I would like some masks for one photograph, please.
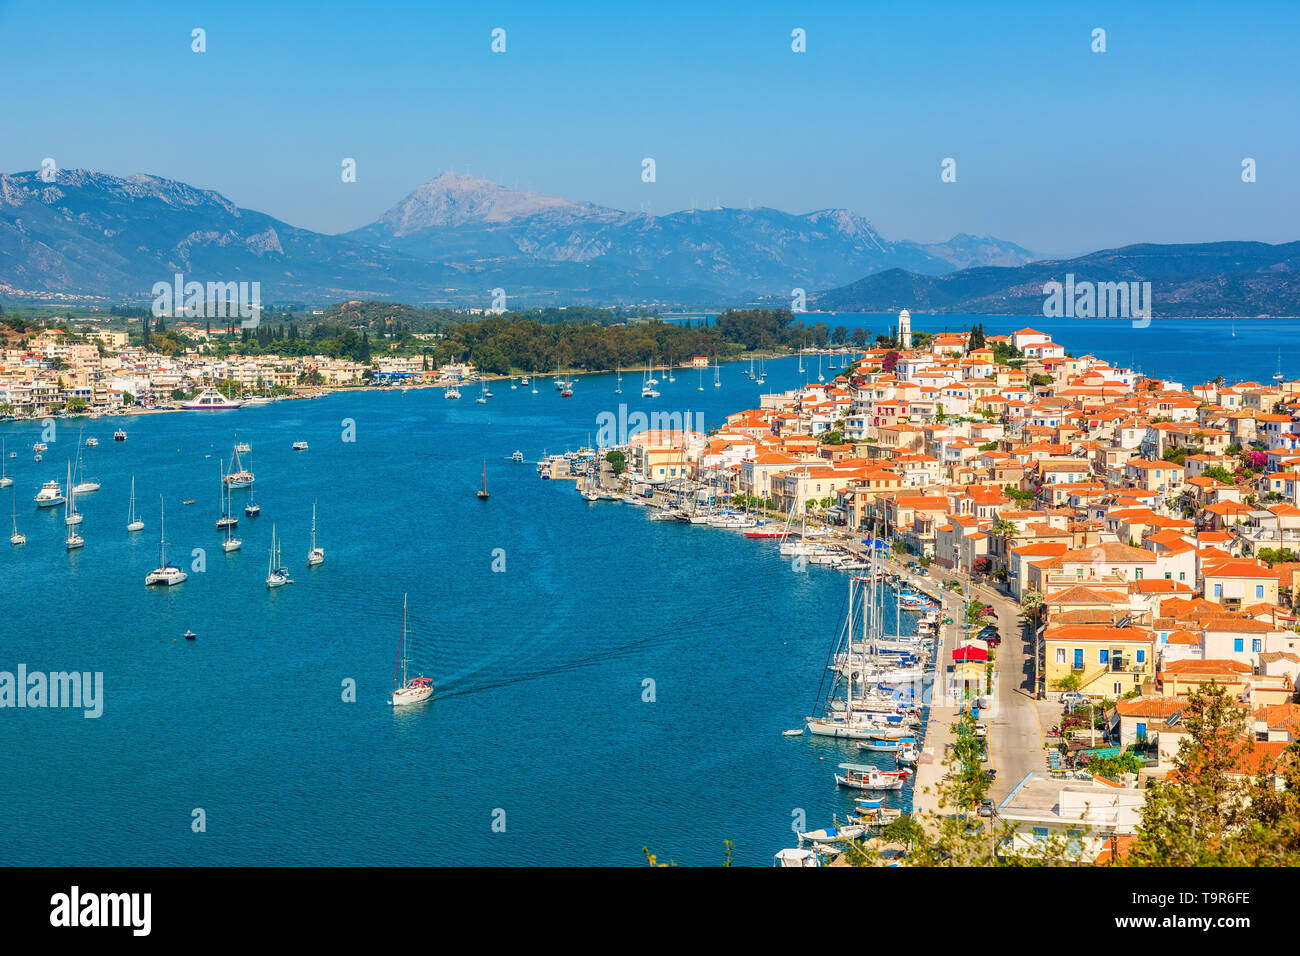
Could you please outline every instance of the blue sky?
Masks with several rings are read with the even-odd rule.
[[[702,4],[458,3],[35,3],[0,0],[0,171],[34,170],[43,158],[122,175],[147,172],[218,190],[238,204],[307,228],[333,233],[359,227],[445,168],[576,199],[659,213],[701,204],[766,205],[796,212],[842,206],[864,215],[888,238],[935,240],[960,232],[995,235],[1044,253],[1065,254],[1141,241],[1293,240],[1300,203],[1300,124],[1297,119],[1299,4],[912,2]],[[950,156],[957,162],[957,182],[940,182],[940,162]],[[1241,183],[1242,157],[1258,161],[1258,182]],[[342,158],[357,159],[358,182],[340,182]],[[641,182],[641,159],[656,158],[658,182]],[[207,53],[190,52],[193,27],[207,30]],[[507,53],[490,52],[492,28],[506,29]],[[1107,53],[1089,50],[1094,27],[1106,29]],[[792,53],[790,31],[807,31],[807,53]]]

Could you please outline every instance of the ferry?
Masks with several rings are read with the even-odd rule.
[[[209,387],[204,389],[197,397],[191,400],[180,402],[180,408],[188,410],[222,410],[239,408],[245,403],[241,401],[228,399],[217,390]]]

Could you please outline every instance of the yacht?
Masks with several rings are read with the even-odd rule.
[[[268,575],[266,579],[266,585],[268,589],[278,588],[293,582],[288,575],[288,571],[280,564],[280,549],[276,536],[275,526],[273,524],[272,538],[268,566]]]
[[[251,451],[250,445],[245,442],[243,443],[236,443],[235,448],[236,452],[243,454],[249,454]]]
[[[524,457],[520,449],[513,452],[511,457],[511,461],[517,463],[524,463]]]
[[[113,438],[115,442],[124,442],[128,436],[123,429],[119,429],[114,432]]]
[[[312,543],[307,560],[308,567],[316,566],[324,562],[325,556],[325,550],[316,544],[316,504],[313,502],[312,532],[311,530]]]
[[[408,663],[406,635],[407,602],[404,594],[404,602],[402,624],[399,640],[397,668],[395,668],[394,687],[389,703],[394,706],[408,705],[418,703],[431,697],[433,693],[432,679],[426,678],[422,674],[415,678],[407,678],[407,667]],[[398,669],[400,670],[400,686],[398,682]]]
[[[16,491],[13,497],[13,532],[10,538],[11,545],[16,546],[20,546],[26,544],[26,536],[18,531],[16,520]]]
[[[85,441],[86,447],[97,447],[99,443],[98,444],[98,439],[92,436]]]
[[[216,410],[233,409],[241,407],[244,402],[227,398],[214,388],[208,387],[192,400],[180,402],[180,408],[188,410]]]
[[[147,587],[156,585],[169,586],[178,585],[188,579],[187,573],[178,567],[167,562],[165,551],[165,506],[160,495],[160,533],[159,566],[147,575],[145,583]]]
[[[62,505],[65,501],[60,483],[56,481],[46,481],[34,499],[37,507],[51,507]]]
[[[308,442],[299,440],[292,443],[292,450],[297,451],[303,451],[308,450]]]
[[[127,527],[128,532],[138,532],[144,528],[144,523],[136,514],[134,508],[135,499],[134,490],[134,477],[132,477],[129,516]]]

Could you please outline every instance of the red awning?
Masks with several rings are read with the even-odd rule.
[[[953,652],[953,660],[959,662],[970,662],[975,661],[984,662],[988,660],[988,653],[986,649],[971,644],[967,644],[957,647]]]

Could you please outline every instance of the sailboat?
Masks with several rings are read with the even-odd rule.
[[[134,477],[132,477],[130,502],[127,528],[128,532],[138,532],[144,528],[144,522],[137,517],[134,508],[135,501],[134,488]]]
[[[65,525],[71,526],[82,523],[83,517],[76,507],[75,500],[75,489],[71,485],[71,464],[69,461],[68,470],[68,476],[69,492],[65,504]]]
[[[76,470],[78,481],[75,486],[70,486],[75,493],[82,494],[100,490],[101,484],[97,479],[86,479],[84,475],[84,464],[82,456],[82,448],[85,444],[81,439],[84,429],[79,434],[76,464]]]
[[[288,571],[280,563],[280,549],[276,536],[275,526],[273,525],[272,539],[268,567],[268,575],[266,579],[266,585],[268,589],[275,589],[292,582],[288,575]]]
[[[650,370],[650,366],[647,367],[643,382],[643,387],[641,393],[641,398],[658,398],[660,394],[653,386],[657,384],[657,380],[652,377]]]
[[[481,404],[486,404],[488,399],[487,396],[486,385],[484,382],[481,386],[481,392],[479,397],[475,399],[476,403]]]
[[[433,684],[431,679],[424,677],[422,673],[417,678],[407,678],[407,666],[409,662],[406,638],[407,624],[407,596],[404,594],[404,601],[402,621],[392,694],[389,703],[394,706],[415,704],[431,697],[433,693]]]
[[[702,367],[700,367],[698,371],[699,375],[699,385],[697,391],[701,392],[705,391],[702,382]]]
[[[240,458],[239,443],[235,441],[230,468],[224,479],[227,484],[232,487],[248,487],[254,483],[254,474],[243,466]]]
[[[325,553],[323,548],[317,546],[316,541],[316,503],[313,501],[312,532],[311,530],[312,542],[307,561],[309,567],[321,564],[325,558]]]
[[[223,552],[228,554],[241,549],[242,540],[233,536],[233,529],[236,523],[231,523],[226,525],[225,529],[226,535],[222,543]],[[227,500],[227,510],[229,505]]]
[[[760,367],[758,375],[754,380],[756,384],[765,384],[765,360],[760,360]]]
[[[253,489],[250,488],[249,498],[244,510],[247,517],[254,518],[260,516],[260,506],[255,502]]]
[[[225,480],[226,476],[222,474],[219,483],[219,494],[221,511],[216,523],[216,530],[226,530],[237,526],[239,520],[230,510],[229,496],[227,484]]]
[[[822,369],[822,356],[819,352],[818,359],[819,359],[818,380],[820,383],[825,381],[824,375]]]
[[[1277,359],[1277,370],[1273,376],[1273,380],[1278,383],[1282,382],[1284,377],[1282,373],[1280,349],[1279,348]]]
[[[160,495],[160,537],[159,566],[146,576],[146,586],[159,585],[171,586],[180,584],[186,580],[188,576],[186,572],[167,562],[165,551],[165,503]]]
[[[5,474],[5,464],[4,441],[0,438],[0,488],[10,487],[14,483],[13,479]]]
[[[486,463],[484,459],[483,465],[482,482],[481,489],[476,493],[478,498],[481,500],[485,500],[489,498],[489,494],[486,487]]]
[[[621,369],[616,369],[616,394],[622,394],[621,383]]]
[[[749,370],[747,374],[748,378],[752,380],[755,378],[754,367],[754,360],[751,354],[750,362],[750,366]]]
[[[10,538],[11,545],[16,546],[24,545],[26,542],[26,536],[18,531],[16,521],[16,492],[14,492],[13,517],[13,532]]]
[[[718,363],[716,353],[714,367],[715,370],[714,383],[713,382],[715,388],[721,387],[720,374],[720,366]]]
[[[70,492],[65,508],[65,522],[67,526],[66,541],[66,547],[69,551],[84,547],[84,538],[77,533],[75,526],[81,522],[81,515],[77,513],[74,521],[72,512],[75,508],[74,495]],[[69,482],[71,479],[71,467],[69,463]]]

